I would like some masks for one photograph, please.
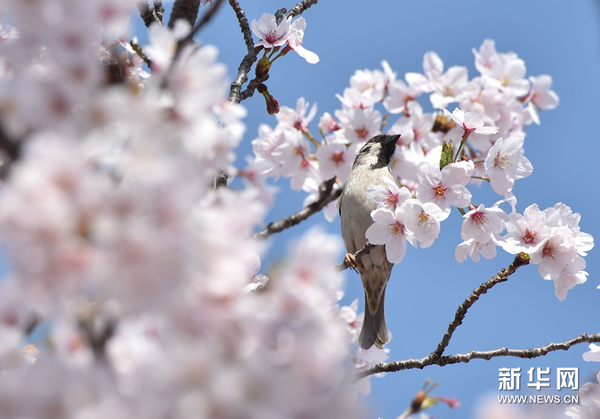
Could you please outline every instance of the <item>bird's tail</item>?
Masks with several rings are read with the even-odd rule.
[[[390,337],[385,320],[384,309],[385,290],[384,289],[376,314],[372,315],[369,310],[366,301],[366,294],[365,297],[365,309],[363,325],[359,336],[360,346],[364,349],[369,349],[374,344],[378,349],[383,349],[384,345],[390,341]]]

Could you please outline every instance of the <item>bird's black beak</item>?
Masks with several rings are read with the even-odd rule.
[[[396,146],[396,144],[400,137],[400,135],[387,135],[384,141],[384,146],[383,148],[385,151],[387,163],[388,164],[394,154]]]
[[[388,135],[385,141],[386,147],[390,147],[392,143],[393,144],[395,145],[401,136],[400,134],[396,135]]]

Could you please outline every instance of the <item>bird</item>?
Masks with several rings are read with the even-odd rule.
[[[367,199],[366,190],[371,185],[386,185],[382,178],[386,177],[395,181],[390,170],[390,166],[400,135],[391,135],[381,134],[375,136],[363,145],[357,154],[348,178],[344,185],[338,204],[341,221],[341,234],[347,253],[344,259],[347,265],[359,273],[363,285],[365,296],[365,311],[363,324],[359,337],[360,346],[364,349],[369,349],[374,345],[381,350],[390,341],[390,337],[385,320],[384,309],[385,291],[393,266],[387,259],[385,249],[383,245],[374,246],[369,253],[355,259],[353,254],[362,249],[367,240],[365,236],[366,231],[373,222],[370,213],[377,208],[377,204]]]

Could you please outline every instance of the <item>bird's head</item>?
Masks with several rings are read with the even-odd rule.
[[[370,165],[372,169],[381,168],[389,165],[394,154],[396,145],[400,135],[393,135],[381,134],[373,137],[363,146],[357,154],[353,167],[365,164]]]

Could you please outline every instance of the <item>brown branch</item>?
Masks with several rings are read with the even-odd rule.
[[[130,40],[129,44],[134,51],[148,66],[149,67],[151,67],[152,63],[152,62],[149,58],[144,52],[141,46],[136,42],[133,41],[135,40]]]
[[[140,15],[143,20],[146,27],[149,27],[152,23],[157,22],[162,23],[162,21],[158,19],[155,13],[155,10],[150,1],[146,1],[138,3],[138,8],[140,12]]]
[[[21,140],[15,139],[10,137],[7,133],[1,121],[0,122],[0,150],[5,154],[7,158],[2,162],[2,166],[0,168],[0,179],[7,177],[12,163],[16,161],[21,157],[22,149],[22,144]]]
[[[163,19],[164,12],[165,10],[162,4],[162,0],[155,0],[153,1],[154,7],[154,13],[159,23],[162,25],[164,24]]]
[[[502,357],[534,358],[546,355],[547,353],[559,350],[566,350],[575,345],[585,342],[600,342],[600,333],[592,334],[583,334],[566,342],[558,343],[551,343],[545,346],[527,349],[516,349],[500,348],[489,351],[471,351],[467,353],[450,355],[442,355],[449,343],[456,328],[461,325],[468,309],[478,300],[480,296],[499,283],[507,281],[509,276],[513,274],[519,267],[529,264],[529,255],[520,252],[507,269],[503,269],[495,276],[475,289],[472,293],[458,308],[454,318],[436,349],[427,356],[420,359],[410,359],[385,363],[379,363],[363,370],[356,374],[356,380],[378,373],[399,371],[409,369],[421,369],[430,365],[444,366],[449,364],[466,363],[474,359],[482,359],[489,360],[496,357]]]
[[[276,222],[270,224],[264,229],[254,234],[254,239],[265,240],[272,234],[277,233],[298,224],[312,215],[322,210],[326,205],[339,197],[341,193],[341,189],[333,189],[336,179],[337,178],[333,178],[320,185],[319,189],[320,189],[318,200],[307,206],[301,210],[291,215]]]
[[[545,346],[527,349],[517,349],[499,348],[495,350],[487,351],[471,351],[467,353],[441,356],[437,358],[431,354],[425,358],[417,359],[410,359],[385,363],[379,363],[373,366],[360,371],[356,376],[357,380],[371,375],[386,372],[392,372],[410,369],[421,369],[430,365],[437,365],[441,366],[460,363],[467,363],[474,359],[482,359],[489,360],[496,357],[514,357],[530,359],[545,356],[547,353],[560,350],[566,350],[575,345],[582,343],[600,342],[600,333],[594,334],[582,334],[571,340],[559,343],[551,343]]]
[[[195,26],[194,26],[192,31],[184,38],[178,42],[177,52],[179,52],[187,43],[191,42],[196,33],[208,23],[216,13],[220,7],[224,0],[216,0],[208,10],[204,14]],[[176,56],[178,55],[176,52]],[[175,56],[174,59],[175,62]]]
[[[305,0],[301,1],[297,4],[291,9],[287,12],[286,17],[295,17],[303,13],[304,11],[312,6],[318,2],[318,0]]]
[[[523,253],[519,253],[507,269],[503,269],[495,276],[475,289],[472,293],[457,309],[454,320],[450,323],[448,328],[442,339],[435,350],[430,354],[434,357],[440,357],[448,345],[453,334],[457,327],[461,325],[467,311],[479,298],[483,294],[487,293],[487,291],[497,284],[507,281],[509,276],[513,274],[519,267],[529,264],[529,256]]]
[[[279,25],[283,19],[287,12],[287,9],[283,8],[282,8],[278,10],[277,10],[275,14],[274,14],[276,21],[277,24]]]
[[[183,38],[178,41],[176,50],[173,57],[169,68],[166,73],[163,81],[162,82],[162,87],[164,88],[168,85],[168,81],[175,66],[175,65],[181,54],[181,52],[186,45],[192,42],[193,38],[198,31],[211,20],[221,5],[224,0],[216,0],[209,9],[205,12],[203,16],[193,28],[191,32],[184,38]]]
[[[168,28],[171,29],[174,27],[176,21],[180,19],[184,19],[188,21],[193,28],[196,21],[198,14],[200,4],[200,0],[175,0],[170,17],[168,23]]]
[[[367,241],[364,246],[353,254],[354,259],[358,259],[361,257],[366,254],[369,254],[371,250],[376,246],[372,244],[371,244]],[[349,268],[345,260],[342,263],[335,265],[335,269],[340,272],[341,272]]]
[[[230,89],[229,101],[236,103],[240,103],[242,100],[241,93],[242,85],[248,81],[247,76],[257,59],[257,55],[261,48],[255,48],[253,39],[250,27],[244,11],[240,6],[237,0],[229,0],[229,3],[236,14],[244,39],[247,49],[247,53],[240,64],[236,78],[232,83]]]

